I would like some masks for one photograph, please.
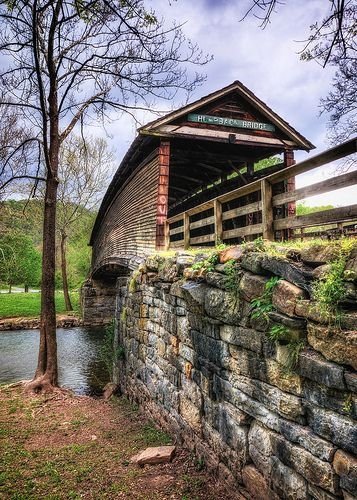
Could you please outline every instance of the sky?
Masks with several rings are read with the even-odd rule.
[[[329,148],[326,132],[328,116],[320,113],[319,102],[329,91],[333,75],[332,68],[323,68],[315,61],[306,62],[301,60],[299,54],[309,33],[309,26],[325,15],[329,4],[326,0],[287,0],[285,5],[279,5],[276,12],[271,16],[271,22],[265,29],[261,29],[259,20],[252,15],[240,22],[253,0],[150,0],[146,3],[155,10],[158,16],[163,15],[167,24],[175,23],[184,23],[183,30],[186,36],[198,44],[204,53],[212,54],[214,60],[201,69],[208,76],[203,85],[197,88],[190,98],[190,103],[235,81],[239,80],[259,97],[264,102],[314,144],[317,148],[310,153],[296,152],[295,159],[299,161]],[[109,143],[114,148],[118,163],[135,137],[137,124],[127,116],[122,116],[119,120],[107,125],[106,130],[110,137]],[[306,200],[308,204],[313,205],[332,203],[337,206],[355,203],[357,193],[355,187]],[[334,175],[335,167],[331,165],[297,177],[297,187],[319,181]],[[179,97],[171,102],[157,104],[157,108],[171,110],[179,107],[185,103]],[[139,113],[138,118],[142,124],[154,118],[147,113]],[[96,134],[103,131],[97,129]]]

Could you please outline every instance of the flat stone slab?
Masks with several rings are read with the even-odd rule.
[[[176,448],[175,446],[161,446],[157,447],[150,447],[136,455],[131,458],[131,462],[139,465],[152,464],[150,465],[156,464],[167,463],[171,462],[175,452]]]

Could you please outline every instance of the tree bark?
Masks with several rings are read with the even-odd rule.
[[[65,307],[67,311],[72,311],[73,309],[70,298],[69,294],[68,281],[67,273],[66,252],[66,240],[67,236],[65,232],[61,230],[61,269],[63,286],[63,290],[65,303]]]

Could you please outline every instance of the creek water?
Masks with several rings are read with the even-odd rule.
[[[59,370],[59,385],[72,389],[76,394],[99,394],[108,380],[104,364],[99,358],[99,352],[104,336],[104,328],[94,328],[76,327],[67,329],[57,329],[58,358]],[[17,330],[0,332],[0,383],[9,383],[32,378],[36,367],[39,343],[39,330]]]

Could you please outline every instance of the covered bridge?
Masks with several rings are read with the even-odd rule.
[[[155,250],[213,244],[218,240],[233,243],[263,234],[267,231],[262,220],[264,193],[247,189],[239,198],[233,199],[228,195],[237,188],[248,186],[267,175],[294,164],[294,150],[311,150],[314,146],[241,83],[237,80],[230,85],[142,127],[122,161],[103,199],[91,236],[90,244],[93,248],[92,265],[92,279],[113,279],[134,263],[136,258]],[[274,184],[275,194],[283,193],[294,189],[294,177]],[[286,203],[275,209],[283,217],[294,213],[294,203]],[[281,155],[281,161],[262,169],[258,162],[274,155]]]

